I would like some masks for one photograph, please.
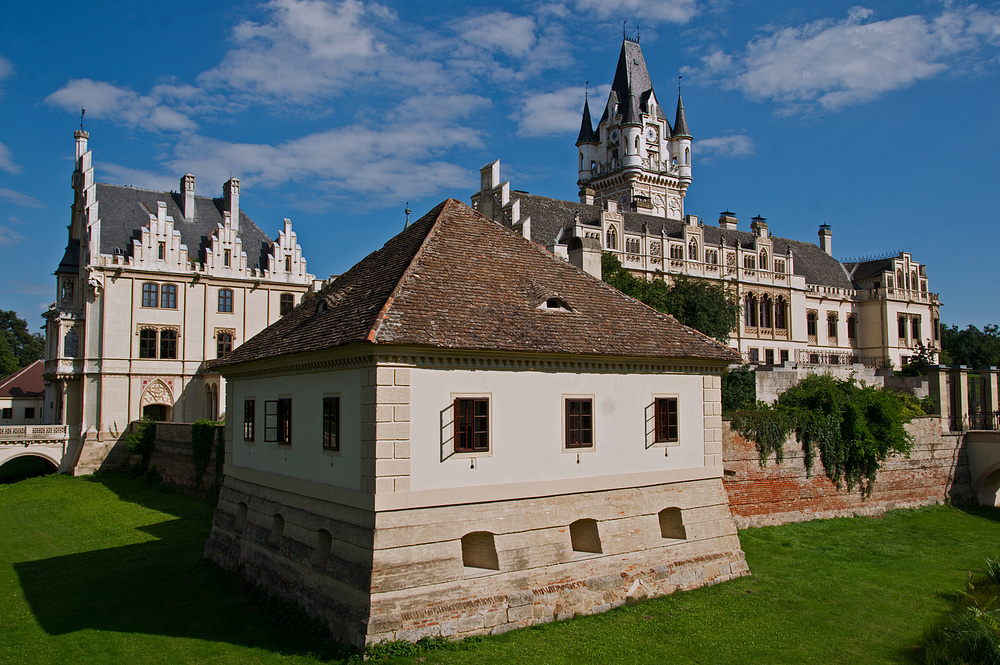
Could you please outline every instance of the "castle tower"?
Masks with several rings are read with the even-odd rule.
[[[637,39],[625,37],[623,43],[609,99],[596,131],[591,126],[589,104],[585,102],[583,121],[577,143],[580,161],[578,183],[582,192],[593,193],[593,203],[600,204],[613,199],[622,210],[633,210],[677,220],[684,219],[684,195],[691,181],[691,138],[680,95],[673,128],[659,104]]]

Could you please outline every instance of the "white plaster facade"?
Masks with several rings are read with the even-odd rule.
[[[275,242],[268,239],[239,209],[239,180],[227,181],[221,200],[194,196],[195,177],[187,173],[181,180],[181,193],[161,192],[96,183],[87,131],[76,131],[76,167],[73,174],[74,199],[66,253],[56,273],[56,299],[46,314],[44,422],[69,425],[69,448],[61,470],[85,473],[98,469],[131,421],[144,417],[181,422],[220,417],[224,382],[218,373],[206,371],[206,363],[254,335],[299,302],[315,285],[287,219]],[[267,246],[262,260],[260,246]]]

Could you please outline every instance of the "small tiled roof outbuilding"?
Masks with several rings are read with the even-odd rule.
[[[0,380],[0,397],[44,397],[44,381],[43,376],[44,364],[42,360],[37,360],[29,365]]]
[[[452,349],[705,359],[724,362],[738,361],[738,354],[726,346],[625,295],[454,199],[447,199],[302,305],[213,365],[222,367],[295,353],[318,351],[354,342],[415,345]],[[545,306],[552,298],[566,308],[554,310]]]

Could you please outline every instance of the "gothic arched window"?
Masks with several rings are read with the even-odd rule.
[[[761,270],[768,270],[767,253],[765,249],[761,249],[759,255],[759,266]]]
[[[685,147],[685,151],[684,160],[685,165],[690,165],[690,149]]]
[[[897,287],[901,289],[906,288],[904,276],[902,269],[897,270]]]
[[[784,296],[778,296],[775,301],[774,315],[775,321],[775,327],[778,329],[786,329],[786,304]]]
[[[691,260],[698,260],[698,245],[697,240],[691,239],[689,244],[688,251],[688,258]]]
[[[74,329],[71,328],[64,336],[63,345],[63,357],[77,357],[79,352],[79,342],[77,334]]]
[[[772,328],[772,301],[770,296],[766,294],[763,294],[760,300],[760,326],[763,328]]]
[[[758,309],[758,299],[753,293],[749,293],[745,296],[744,309],[744,323],[745,327],[757,327]]]
[[[617,248],[617,235],[614,227],[609,227],[606,236],[606,243],[607,249],[612,249],[612,250]]]

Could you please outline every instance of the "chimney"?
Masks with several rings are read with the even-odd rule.
[[[569,262],[579,268],[600,280],[602,272],[602,250],[600,241],[594,238],[582,238],[577,236],[570,239],[567,246]]]
[[[826,223],[820,225],[818,234],[820,240],[819,244],[820,248],[828,254],[832,256],[832,234],[831,227]]]
[[[240,182],[238,178],[232,177],[223,185],[223,196],[226,201],[226,210],[230,213],[232,228],[237,231],[239,227],[239,210]]]
[[[588,187],[584,187],[580,189],[580,202],[585,205],[594,205],[594,201],[595,189]]]
[[[737,218],[733,212],[729,211],[720,212],[719,224],[720,228],[728,230],[737,230]]]
[[[751,219],[751,230],[756,237],[766,238],[768,235],[768,229],[766,219],[758,215]]]
[[[186,221],[193,221],[195,212],[194,194],[195,190],[195,176],[190,173],[186,173],[181,179],[180,184],[180,188],[183,198],[183,204],[182,213]]]

